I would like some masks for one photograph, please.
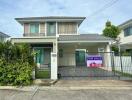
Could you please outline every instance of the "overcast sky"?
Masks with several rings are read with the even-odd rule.
[[[4,32],[8,34],[13,37],[18,37],[22,36],[23,33],[22,26],[14,20],[14,18],[25,17],[30,17],[30,16],[34,17],[39,16],[83,16],[87,17],[80,27],[79,30],[80,33],[99,33],[101,34],[104,27],[105,22],[108,20],[110,20],[114,25],[118,25],[127,20],[131,19],[132,17],[132,0],[119,0],[111,6],[110,2],[115,1],[116,0],[0,0],[0,31]],[[102,10],[103,6],[105,8]]]

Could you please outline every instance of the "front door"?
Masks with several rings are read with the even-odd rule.
[[[51,48],[44,48],[44,56],[45,60],[44,58],[44,64],[49,65],[51,62]]]
[[[36,48],[34,49],[36,53],[36,61],[35,59],[36,63],[37,63],[41,65],[49,65],[51,60],[51,55],[50,57],[51,52],[51,48]]]
[[[75,52],[76,55],[75,54],[76,61],[76,66],[85,66],[85,51],[79,50],[81,51],[76,51],[76,54]]]
[[[34,49],[36,53],[36,61],[35,59],[36,63],[41,64],[45,63],[44,62],[44,49],[42,48],[36,48]]]

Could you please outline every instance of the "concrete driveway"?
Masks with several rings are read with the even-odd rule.
[[[124,87],[128,87],[132,88],[132,80],[127,81],[119,80],[60,80],[52,87],[79,87],[77,88],[85,87],[89,87],[87,88],[92,87],[94,88],[99,87],[112,87],[110,88],[116,87],[120,87],[118,88]]]
[[[113,72],[108,70],[105,70],[101,68],[89,68],[85,66],[77,66],[79,67],[73,66],[65,66],[65,67],[63,66],[58,68],[58,73],[61,74],[61,79],[119,79],[119,74]]]
[[[17,91],[5,90],[0,90],[0,100],[131,100],[132,96],[132,90],[128,89],[130,90],[109,90],[105,89],[99,90],[101,89],[97,90],[92,90],[94,89],[90,90],[91,89],[87,90],[39,90],[35,92],[35,93],[34,95],[34,91],[26,92]]]

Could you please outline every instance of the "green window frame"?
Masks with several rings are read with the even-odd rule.
[[[54,22],[48,22],[47,25],[47,36],[55,36],[56,34],[56,23]]]
[[[30,33],[39,33],[39,24],[37,23],[31,23],[30,26]]]
[[[132,35],[132,26],[125,28],[124,31],[124,36],[128,36]]]

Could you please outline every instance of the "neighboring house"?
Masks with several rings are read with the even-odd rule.
[[[10,36],[2,32],[0,32],[0,42],[5,42]]]
[[[97,56],[98,52],[110,52],[110,46],[113,40],[111,39],[98,34],[80,34],[78,31],[78,29],[82,22],[84,21],[85,17],[75,17],[57,16],[51,16],[47,17],[34,17],[20,18],[16,18],[16,19],[23,27],[24,32],[22,38],[12,38],[12,42],[15,43],[28,43],[30,44],[34,51],[39,52],[39,53],[36,57],[36,62],[39,68],[40,67],[47,67],[51,65],[51,79],[57,79],[58,68],[61,66],[86,66],[86,54],[84,53],[88,52],[88,54],[92,53],[93,52],[95,56],[96,54]],[[107,66],[109,66],[108,63],[110,63],[110,59],[107,64]],[[52,57],[51,55],[52,53]]]
[[[125,22],[120,25],[119,26],[120,30],[121,28],[121,32],[119,36],[118,36],[120,39],[120,45],[122,50],[131,51],[132,51],[132,19],[129,20]]]

